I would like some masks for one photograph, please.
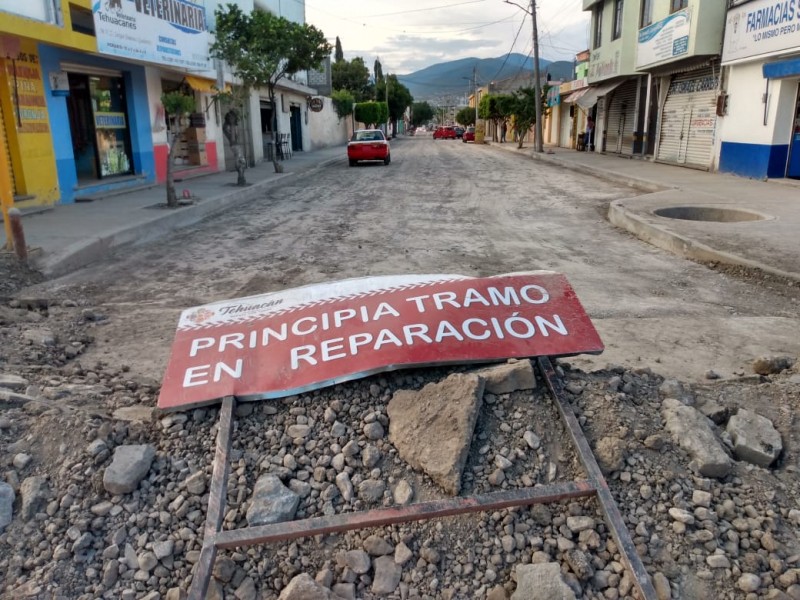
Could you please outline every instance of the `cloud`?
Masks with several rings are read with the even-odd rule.
[[[529,16],[518,7],[499,0],[405,0],[401,5],[394,0],[336,0],[336,9],[320,8],[325,0],[309,0],[306,5],[306,19],[321,29],[332,42],[339,35],[347,60],[360,55],[369,66],[379,56],[386,72],[406,74],[437,63],[472,57],[481,58],[503,57],[510,52],[532,54],[531,25]],[[582,0],[539,0],[540,57],[552,60],[572,60],[575,54],[586,48],[589,13],[582,11]],[[519,5],[526,4],[525,0],[519,0]]]

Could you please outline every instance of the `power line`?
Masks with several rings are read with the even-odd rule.
[[[512,43],[511,47],[498,71],[492,79],[496,79],[502,71],[510,56],[512,52],[526,20],[526,16],[523,16],[522,20]]]

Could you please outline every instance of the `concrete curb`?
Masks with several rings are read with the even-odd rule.
[[[650,244],[682,257],[701,262],[716,262],[756,269],[780,277],[800,282],[800,273],[789,272],[719,250],[714,249],[704,244],[692,240],[649,223],[642,217],[622,207],[622,200],[615,200],[610,203],[607,217],[610,223],[633,234],[640,239]],[[637,200],[633,198],[626,201]]]
[[[662,185],[648,180],[631,177],[594,167],[559,160],[548,154],[528,154],[515,148],[500,148],[506,151],[510,151],[557,166],[597,177],[617,184],[621,183],[633,188],[650,192],[639,196],[612,201],[609,206],[607,217],[611,224],[632,234],[643,241],[679,256],[700,262],[714,262],[750,268],[791,280],[800,282],[800,273],[790,272],[712,248],[706,245],[655,225],[625,207],[622,202],[634,202],[647,199],[659,192],[681,189],[676,187]]]
[[[312,166],[287,173],[280,174],[227,193],[200,201],[196,204],[168,211],[164,208],[165,214],[155,215],[146,221],[108,231],[100,236],[82,241],[68,246],[57,255],[43,256],[34,261],[34,266],[49,278],[59,277],[84,267],[101,258],[105,254],[125,246],[154,241],[176,231],[191,226],[208,217],[240,204],[256,199],[261,192],[281,181],[312,172],[332,163],[344,159],[337,157],[321,161]]]
[[[633,177],[591,166],[559,160],[557,154],[537,153],[528,154],[525,150],[530,150],[530,148],[517,149],[515,145],[512,149],[501,146],[495,146],[502,150],[518,154],[526,157],[570,170],[593,176],[613,183],[625,185],[641,191],[652,192],[663,191],[676,188],[664,185],[645,179]]]

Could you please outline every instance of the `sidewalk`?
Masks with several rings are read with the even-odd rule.
[[[535,153],[530,145],[518,150],[516,143],[491,143],[493,148],[522,154],[534,159],[636,188],[641,194],[612,202],[607,215],[611,223],[627,230],[648,243],[693,260],[747,266],[800,282],[800,181],[788,180],[758,181],[735,176],[661,164],[641,159],[589,152],[581,152],[555,147],[545,147],[545,153]],[[659,214],[665,208],[665,217]]]
[[[549,148],[545,154],[535,154],[530,146],[518,150],[515,143],[492,144],[487,148],[516,153],[568,169],[589,174],[638,189],[640,194],[611,202],[608,220],[645,241],[684,257],[707,262],[714,261],[751,267],[800,282],[800,182],[782,180],[765,182],[595,153]],[[286,178],[293,178],[335,161],[345,161],[344,150],[342,146],[297,154],[283,163],[286,172],[276,175],[271,162],[261,163],[246,172],[248,187],[235,187],[236,173],[223,172],[178,182],[176,186],[179,197],[186,188],[196,200],[194,204],[171,210],[158,207],[165,203],[165,188],[160,185],[107,197],[93,202],[59,205],[47,211],[23,216],[23,225],[32,263],[50,277],[59,276],[88,265],[113,249],[131,243],[153,240],[181,228],[190,226],[210,215],[259,196],[267,188]],[[682,218],[670,218],[654,214],[658,209],[674,209]]]
[[[101,258],[112,249],[131,243],[156,239],[176,230],[190,226],[211,215],[257,197],[267,188],[286,178],[292,178],[338,160],[344,162],[346,158],[344,146],[337,146],[316,151],[293,153],[292,158],[282,162],[284,173],[275,173],[272,162],[262,162],[246,171],[247,187],[236,187],[236,172],[222,172],[176,181],[176,191],[180,200],[184,190],[188,190],[194,200],[193,204],[174,209],[166,209],[166,192],[163,184],[116,194],[92,201],[55,206],[42,212],[26,214],[22,220],[31,263],[49,277],[60,276],[85,266]]]

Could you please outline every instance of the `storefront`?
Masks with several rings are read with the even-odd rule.
[[[660,127],[656,149],[656,160],[660,162],[709,170],[713,156],[713,149],[717,118],[716,111],[720,80],[720,67],[715,63],[692,71],[677,73],[671,76],[665,86],[666,95],[661,112]]]
[[[800,178],[800,48],[797,41],[797,33],[800,29],[800,11],[776,10],[775,3],[767,0],[756,0],[733,7],[728,11],[723,54],[723,66],[727,67],[725,87],[725,95],[719,103],[719,111],[725,115],[719,118],[720,126],[719,170],[753,178]]]
[[[43,45],[40,49],[42,69],[47,73],[46,90],[61,203],[71,203],[97,194],[155,182],[155,177],[144,67]]]
[[[560,84],[561,102],[558,145],[561,147],[574,149],[578,148],[578,136],[585,133],[586,115],[579,107],[577,103],[579,98],[583,96],[588,88],[587,80],[583,78]]]
[[[6,169],[10,180],[13,205],[19,208],[27,208],[38,205],[49,205],[58,201],[59,193],[53,146],[54,129],[58,124],[52,120],[48,111],[49,99],[47,89],[46,70],[42,64],[37,42],[9,36],[0,36],[0,111],[0,127],[7,161],[0,168]]]
[[[639,78],[633,78],[623,82],[613,90],[607,98],[606,105],[605,141],[604,148],[605,152],[624,155],[633,155],[636,145],[637,116],[639,112]]]

